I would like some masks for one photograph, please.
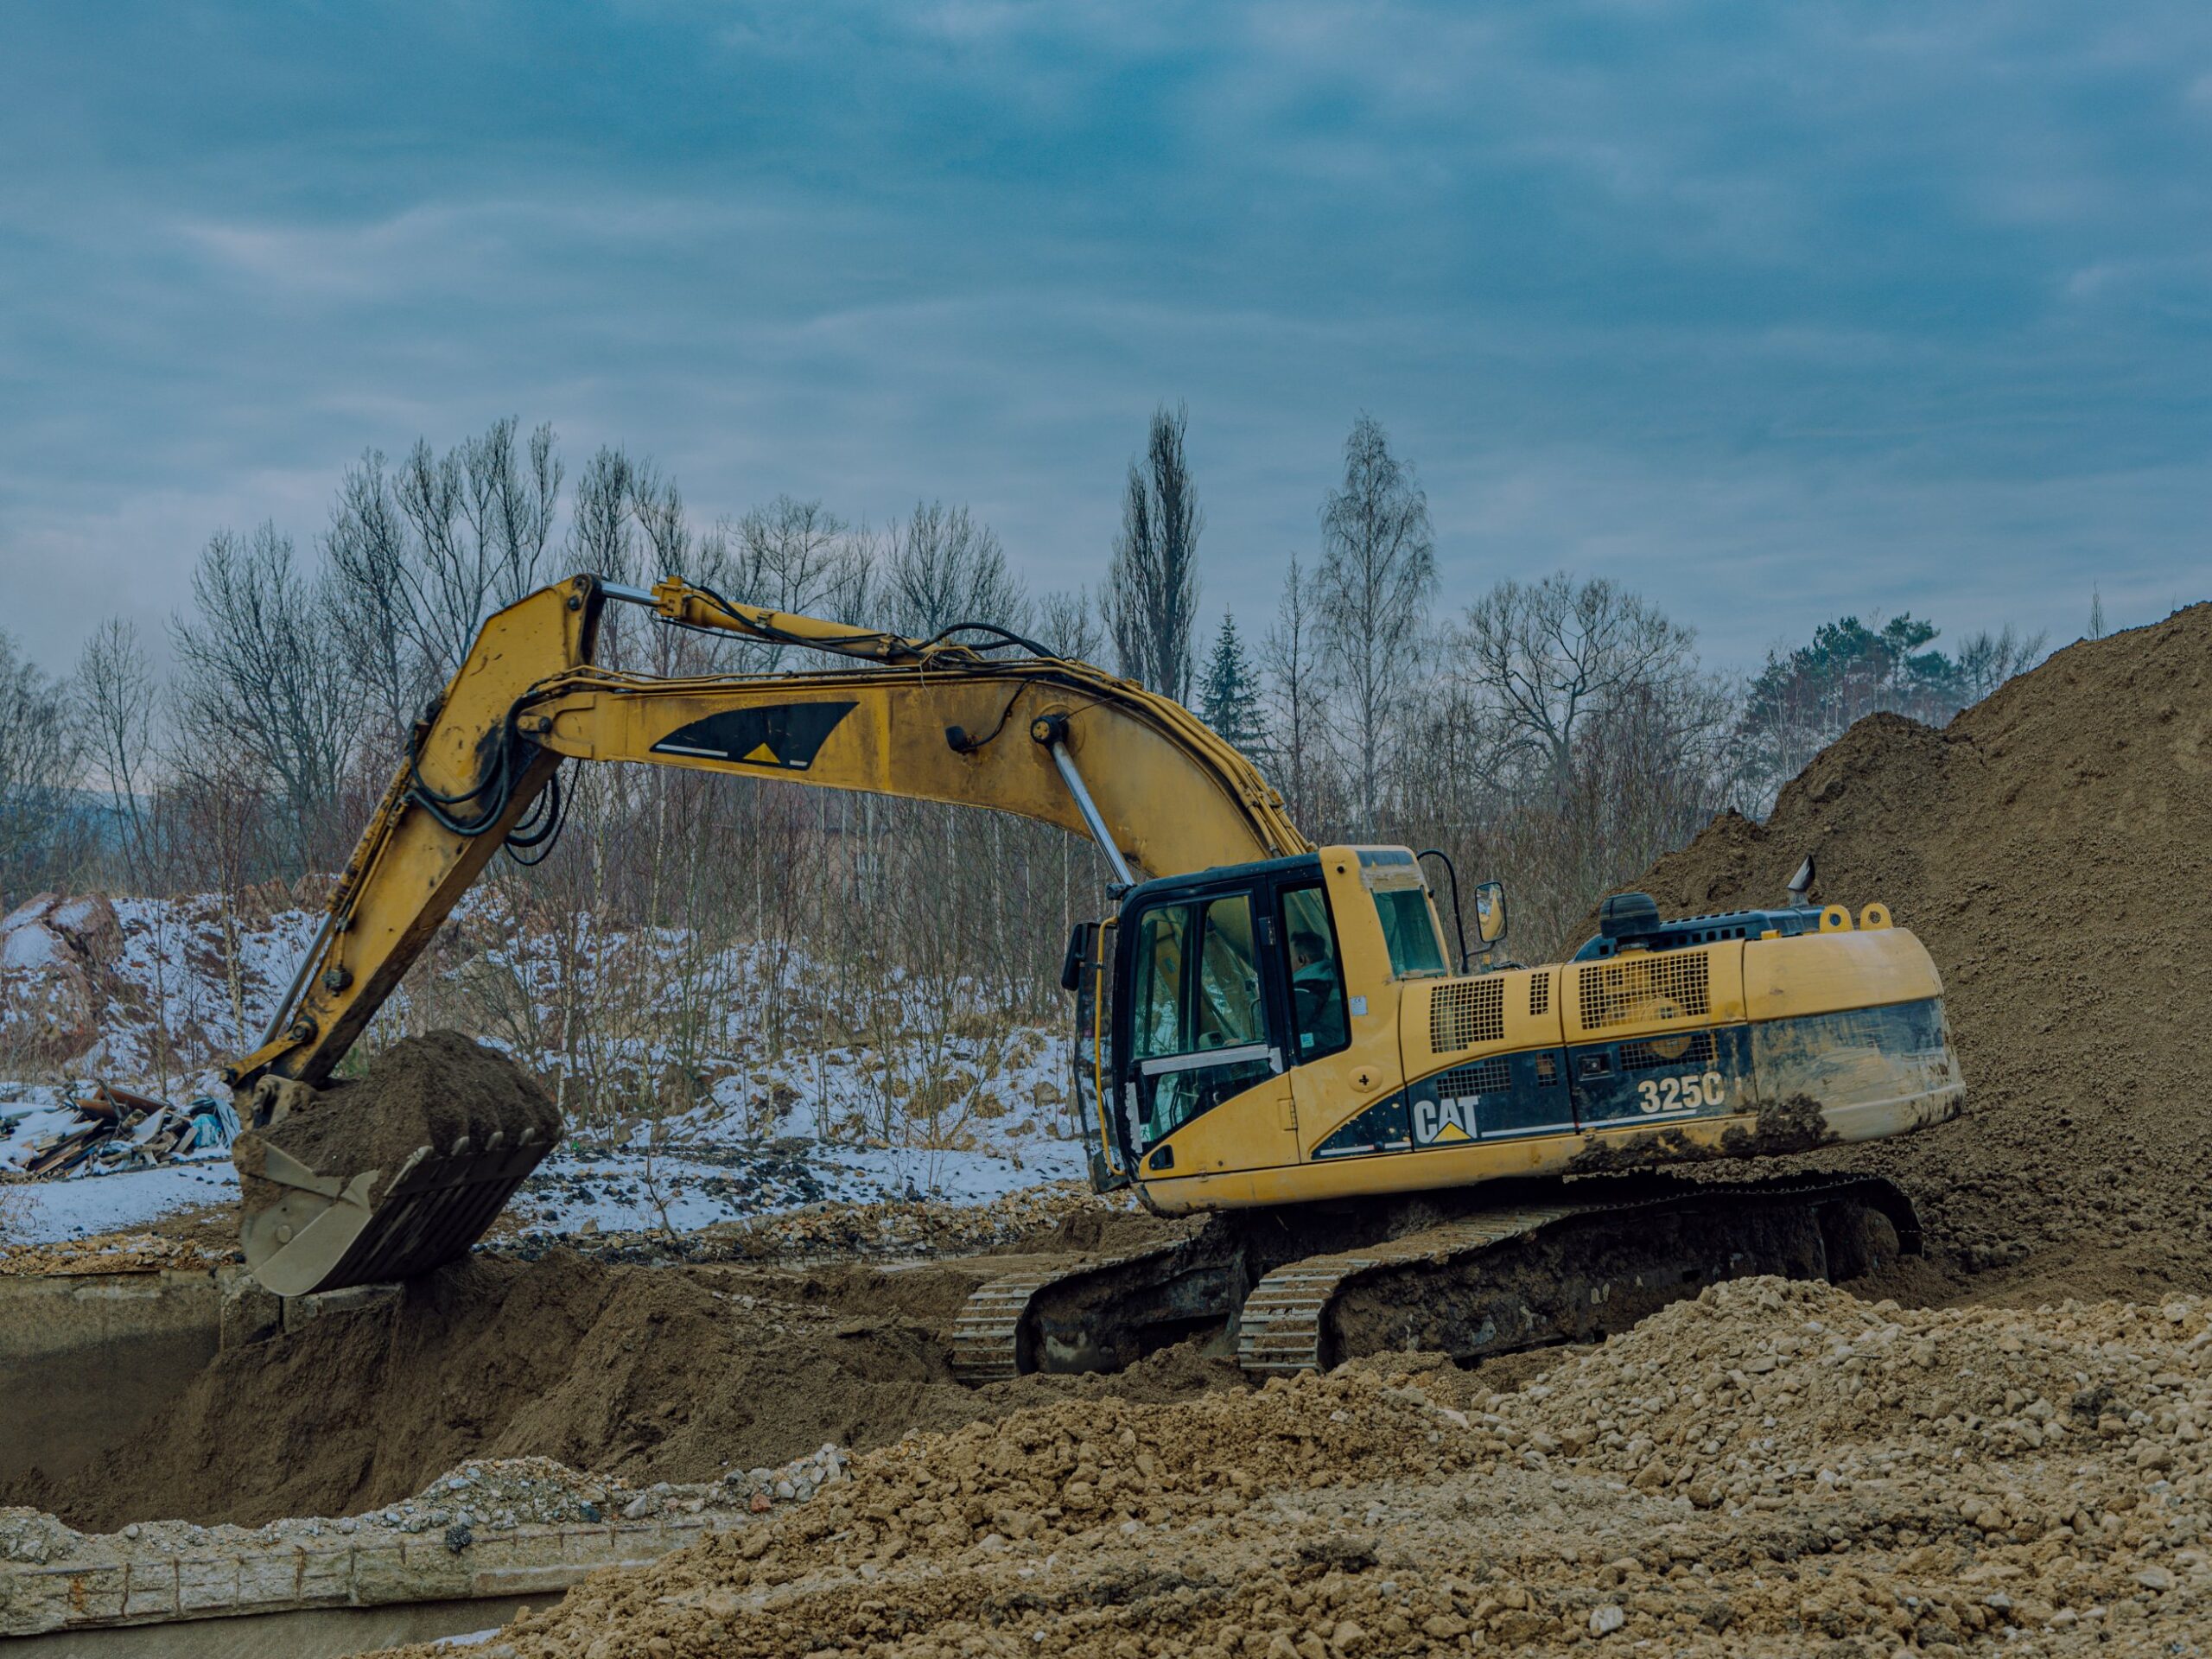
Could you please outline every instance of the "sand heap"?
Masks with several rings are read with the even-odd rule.
[[[249,1210],[276,1197],[261,1178],[264,1147],[276,1146],[320,1174],[349,1179],[362,1170],[381,1170],[384,1179],[368,1195],[373,1205],[419,1147],[446,1152],[465,1139],[476,1148],[518,1146],[531,1135],[535,1144],[550,1150],[563,1131],[559,1109],[531,1077],[507,1057],[454,1031],[439,1031],[401,1040],[372,1058],[362,1077],[315,1090],[283,1084],[287,1115],[270,1127],[241,1135],[232,1147]]]
[[[691,1656],[1036,1654],[1335,1659],[1609,1639],[1669,1652],[1873,1654],[2033,1633],[2007,1651],[2180,1651],[2212,1615],[2204,1535],[2212,1515],[2212,1339],[2203,1303],[1931,1312],[1863,1304],[1831,1287],[1758,1279],[1719,1286],[1502,1397],[1448,1366],[1408,1371],[1404,1356],[1182,1404],[1053,1406],[876,1451],[812,1504],[631,1573],[602,1573],[481,1649],[501,1659]]]
[[[1923,1207],[1936,1246],[1955,1270],[1997,1274],[1976,1291],[2021,1299],[2212,1288],[2212,1046],[2203,1033],[2208,1002],[2196,968],[2212,876],[2212,606],[2197,605],[2153,626],[2069,647],[1937,732],[1893,715],[1863,720],[1786,788],[1764,825],[1726,816],[1641,882],[1671,915],[1781,901],[1787,875],[1807,853],[1818,860],[1817,898],[1858,907],[1880,900],[1923,939],[1938,963],[1969,1096],[1967,1117],[1897,1142],[1817,1156],[1818,1165],[1875,1170],[1903,1181]]]

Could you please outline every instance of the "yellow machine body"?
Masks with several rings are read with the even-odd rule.
[[[1615,1172],[1710,1158],[1770,1156],[1904,1133],[1957,1114],[1965,1095],[1942,1021],[1940,976],[1920,941],[1879,914],[1864,929],[1847,919],[1792,937],[1733,938],[1667,950],[1630,950],[1605,958],[1465,975],[1395,972],[1353,847],[1331,847],[1319,853],[1351,996],[1347,1044],[1338,1052],[1272,1075],[1144,1147],[1135,1172],[1150,1205],[1177,1213],[1456,1188],[1515,1177]]]

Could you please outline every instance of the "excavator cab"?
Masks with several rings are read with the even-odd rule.
[[[1351,1048],[1356,1019],[1368,1013],[1368,998],[1357,994],[1342,948],[1321,855],[1311,854],[1160,879],[1131,888],[1111,922],[1080,925],[1071,938],[1062,982],[1076,994],[1075,1096],[1093,1133],[1092,1179],[1101,1191],[1192,1167],[1247,1170],[1298,1161],[1297,1072]],[[1346,868],[1358,859],[1389,957],[1408,975],[1441,975],[1446,971],[1440,928],[1411,854],[1402,849],[1344,849]]]

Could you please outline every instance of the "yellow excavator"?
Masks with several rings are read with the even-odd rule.
[[[1477,946],[1470,951],[1450,861],[1397,846],[1311,846],[1252,764],[1175,702],[998,629],[970,624],[925,641],[741,605],[680,578],[641,589],[580,575],[495,613],[411,741],[263,1044],[227,1072],[247,1122],[262,1127],[328,1076],[462,894],[500,848],[542,851],[559,828],[563,761],[634,761],[996,809],[1092,836],[1111,872],[1109,914],[1074,930],[1062,979],[1075,998],[1074,1085],[1096,1188],[1131,1188],[1154,1212],[1209,1218],[1145,1249],[1057,1260],[983,1286],[957,1323],[952,1363],[975,1382],[1041,1370],[1110,1370],[1197,1329],[1226,1327],[1248,1371],[1289,1371],[1402,1346],[1471,1357],[1615,1329],[1706,1282],[1755,1272],[1845,1280],[1920,1249],[1909,1198],[1885,1179],[1818,1173],[1726,1181],[1710,1166],[1900,1134],[1956,1115],[1964,1098],[1930,957],[1882,907],[1809,904],[1809,861],[1779,907],[1668,920],[1640,893],[1605,900],[1598,932],[1570,961],[1528,968],[1502,961],[1506,896],[1491,881],[1471,889]],[[465,1253],[550,1147],[548,1143],[418,1145],[395,1169],[312,1169],[264,1146],[249,1182],[241,1242],[256,1277],[281,1295],[412,1276]],[[639,607],[663,625],[807,649],[845,660],[824,671],[660,678],[592,665],[603,611],[612,602]]]

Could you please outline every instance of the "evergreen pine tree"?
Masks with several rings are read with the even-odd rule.
[[[2105,614],[2099,589],[2093,584],[2093,596],[2087,638],[2093,639],[2102,639],[2106,631]]]
[[[1226,610],[1201,680],[1198,713],[1207,724],[1232,746],[1249,755],[1257,752],[1263,733],[1256,677],[1232,616]]]

